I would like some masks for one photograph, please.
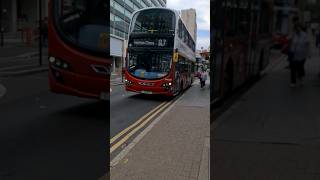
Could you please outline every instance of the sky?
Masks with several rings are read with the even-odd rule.
[[[209,47],[210,43],[210,0],[167,0],[167,7],[170,8],[177,10],[193,8],[196,9],[197,21],[197,28],[198,26],[197,33],[197,40],[196,45],[197,43],[197,49],[200,50],[202,46],[205,50]]]

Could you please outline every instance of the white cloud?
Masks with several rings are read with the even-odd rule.
[[[210,29],[210,0],[167,0],[167,7],[170,8],[178,10],[185,9],[193,8],[196,9],[197,19],[197,26],[198,30],[204,30],[209,31]],[[210,43],[210,38],[208,35],[207,39],[209,40],[207,40],[204,38],[198,38],[197,43],[197,47],[199,47],[200,49],[201,46],[208,47]]]

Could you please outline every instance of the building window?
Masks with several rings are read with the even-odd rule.
[[[130,0],[125,0],[125,3],[132,8],[133,8],[133,2]]]
[[[114,29],[114,35],[119,36],[117,37],[125,38],[125,33],[116,29]]]
[[[139,8],[139,6],[138,8],[134,3],[133,8],[135,11],[140,9]]]
[[[156,7],[160,6],[159,2],[157,1],[155,1],[155,6],[158,6]]]
[[[152,6],[151,0],[147,0],[150,5],[151,8]]]
[[[126,11],[126,8],[124,13],[126,17],[130,18],[131,17],[131,13],[127,10]]]
[[[114,2],[114,8],[119,11],[119,12],[124,13],[125,10],[124,7],[123,7],[119,4],[116,2]]]
[[[145,8],[148,6],[142,1],[141,0],[141,5]]]
[[[180,19],[179,18],[178,27],[178,35],[181,40],[182,38],[182,23]]]
[[[115,15],[112,13],[110,13],[110,21],[115,21]]]

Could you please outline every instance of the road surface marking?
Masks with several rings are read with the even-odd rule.
[[[147,123],[157,115],[163,110],[167,108],[167,107],[173,103],[172,101],[170,102],[168,102],[163,106],[155,112],[145,120],[145,121],[135,128],[129,133],[115,144],[110,148],[110,153],[111,153],[124,143],[126,141],[135,133],[139,130],[143,128]]]
[[[134,127],[141,122],[146,118],[149,116],[158,109],[162,107],[165,104],[169,102],[164,102],[162,103],[152,110],[143,116],[137,121],[122,131],[115,136],[110,140],[110,144],[111,144],[124,134]]]
[[[152,129],[164,116],[166,114],[174,107],[179,100],[183,98],[185,94],[182,94],[182,95],[171,101],[172,102],[170,106],[167,108],[158,116],[140,133],[134,138],[132,142],[125,147],[119,154],[117,154],[115,158],[114,157],[110,163],[111,168],[113,167],[121,161],[129,152],[148,132],[152,130]]]
[[[0,83],[0,97],[4,96],[6,93],[6,88],[2,85]]]

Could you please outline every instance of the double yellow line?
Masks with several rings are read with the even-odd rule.
[[[122,131],[112,138],[110,140],[110,146],[111,144],[110,153],[114,152],[117,148],[118,148],[138,131],[141,129],[157,115],[167,108],[170,105],[174,102],[174,100],[172,101],[167,101],[162,103],[152,110],[143,116],[138,120],[134,123]]]

